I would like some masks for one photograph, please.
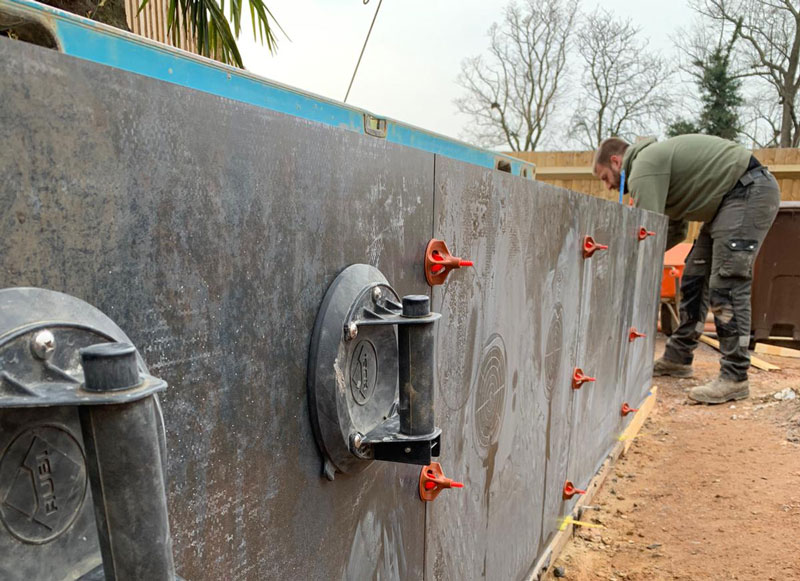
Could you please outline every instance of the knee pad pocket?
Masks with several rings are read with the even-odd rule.
[[[717,333],[720,338],[727,337],[738,336],[738,325],[733,306],[732,293],[730,289],[715,289],[710,289],[710,307],[715,318],[715,325],[717,329]]]

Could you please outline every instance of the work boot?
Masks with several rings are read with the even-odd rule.
[[[720,404],[729,401],[745,399],[749,397],[749,381],[746,379],[742,381],[736,381],[721,377],[717,377],[712,382],[692,388],[687,397],[697,402],[709,404]]]
[[[667,359],[662,356],[654,362],[653,372],[653,376],[669,376],[681,378],[693,377],[693,369],[691,364],[685,364],[672,361]]]

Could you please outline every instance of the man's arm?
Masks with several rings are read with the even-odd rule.
[[[634,198],[636,207],[663,214],[665,212],[666,202],[669,186],[670,173],[652,173],[645,175],[636,175],[633,171],[629,184],[629,189]]]
[[[629,187],[634,197],[636,207],[659,213],[664,214],[669,186],[669,173],[652,173],[647,175],[633,177]],[[670,249],[684,240],[688,233],[688,222],[684,220],[675,220],[669,219],[666,249]]]
[[[685,220],[669,220],[667,238],[666,249],[668,250],[685,240],[688,233],[688,222]]]

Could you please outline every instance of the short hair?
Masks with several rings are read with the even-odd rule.
[[[592,167],[593,171],[598,165],[609,166],[611,156],[616,155],[623,155],[629,146],[627,142],[620,138],[616,137],[611,137],[603,140],[599,145],[595,153]]]

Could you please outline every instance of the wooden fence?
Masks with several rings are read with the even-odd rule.
[[[518,152],[509,154],[536,164],[536,179],[580,192],[608,199],[617,199],[618,193],[605,190],[603,184],[592,175],[591,163],[593,156],[593,151],[584,151],[580,152]],[[763,149],[754,151],[755,156],[774,174],[780,185],[783,200],[800,201],[800,149]]]
[[[179,31],[179,38],[177,44],[173,42],[172,35],[168,33],[167,10],[168,0],[149,0],[146,6],[139,12],[139,6],[142,0],[124,0],[127,23],[132,32],[149,39],[153,40],[191,52],[196,52],[195,42],[192,35],[187,36],[180,26]]]
[[[608,191],[599,179],[593,177],[591,165],[594,151],[582,151],[580,152],[517,152],[509,154],[536,164],[536,179],[572,190],[607,199],[618,200],[618,191]],[[762,164],[766,165],[777,179],[780,187],[782,200],[789,201],[800,201],[800,149],[755,149],[754,154]],[[687,240],[694,240],[699,232],[700,223],[691,223]]]

